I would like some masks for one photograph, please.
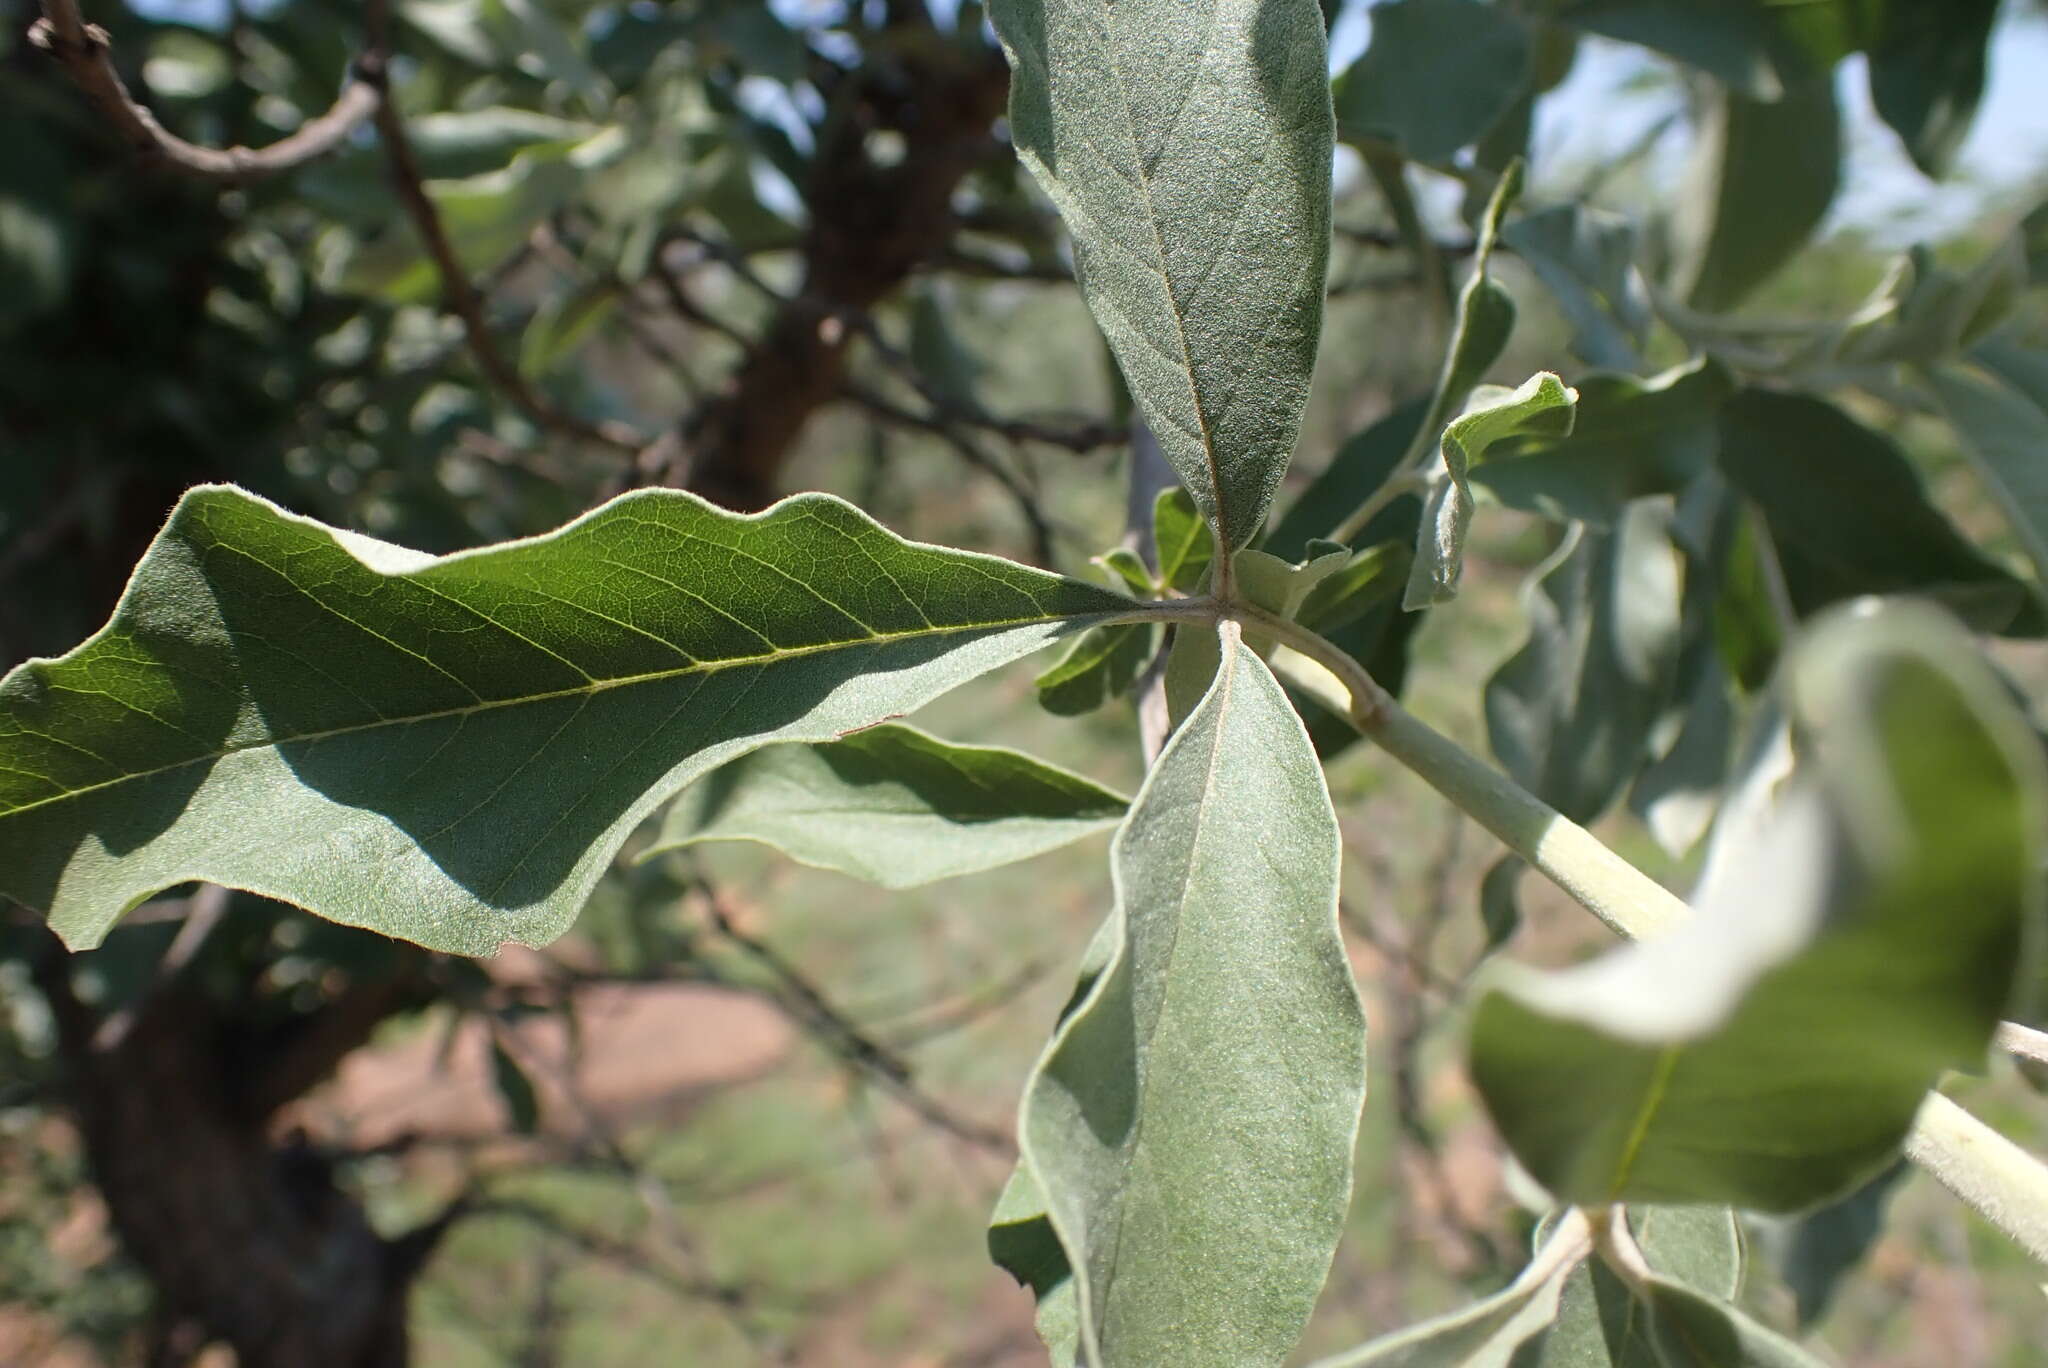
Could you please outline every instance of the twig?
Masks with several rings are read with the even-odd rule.
[[[609,422],[595,424],[559,410],[542,398],[498,347],[485,319],[483,300],[457,255],[431,198],[425,190],[421,169],[400,115],[388,101],[375,110],[375,124],[385,148],[392,182],[420,240],[438,270],[444,307],[461,321],[471,352],[486,379],[540,429],[578,438],[635,457],[647,443],[625,425]],[[370,14],[373,30],[384,23],[380,5],[373,5]],[[372,39],[381,47],[381,34]]]
[[[1015,1155],[1015,1146],[1007,1134],[957,1116],[914,1085],[909,1064],[870,1037],[828,1001],[808,978],[765,943],[735,926],[717,890],[702,878],[696,883],[708,917],[718,931],[759,963],[784,986],[788,1003],[816,1035],[844,1059],[879,1080],[890,1093],[919,1116],[952,1135],[1000,1156]]]
[[[661,1267],[632,1245],[571,1224],[540,1204],[507,1197],[487,1197],[472,1203],[467,1210],[470,1216],[497,1216],[524,1220],[563,1240],[586,1255],[608,1262],[643,1277],[679,1297],[713,1303],[733,1311],[759,1304],[759,1293],[740,1284],[681,1277]]]
[[[226,183],[239,183],[290,171],[332,151],[383,106],[386,49],[376,40],[358,57],[353,72],[330,109],[273,144],[257,150],[237,145],[218,150],[191,143],[166,130],[151,111],[134,99],[112,63],[110,37],[103,27],[86,22],[76,0],[42,0],[43,15],[27,30],[30,43],[50,53],[86,95],[140,153],[191,175]],[[381,7],[385,0],[366,0],[371,7]]]
[[[1031,491],[1013,474],[945,418],[935,414],[921,414],[899,405],[874,390],[849,382],[841,388],[844,395],[878,419],[897,426],[928,432],[947,442],[965,461],[997,482],[1010,497],[1027,526],[1032,543],[1034,557],[1040,566],[1050,567],[1056,559],[1052,531]]]
[[[913,359],[887,340],[872,315],[841,310],[835,315],[846,328],[860,336],[889,368],[904,379],[946,424],[983,429],[1013,442],[1036,442],[1065,449],[1078,455],[1127,441],[1127,433],[1121,425],[1110,421],[1088,421],[1064,427],[1026,420],[1000,418],[956,400],[933,387]]]
[[[1406,712],[1354,661],[1326,643],[1246,604],[1231,610],[1264,630],[1278,622],[1282,641],[1304,652],[1276,654],[1275,666],[1282,679],[1352,720],[1359,730],[1489,830],[1624,939],[1640,939],[1672,931],[1692,914],[1686,903],[1509,778]],[[1930,1090],[1905,1141],[1906,1154],[2035,1257],[2048,1263],[2048,1166],[1939,1093]],[[1304,661],[1321,668],[1302,670],[1295,663]]]
[[[1337,237],[1365,248],[1384,250],[1398,250],[1411,246],[1409,240],[1393,228],[1361,228],[1338,224],[1334,230]],[[1454,241],[1434,243],[1434,250],[1440,255],[1450,259],[1471,256],[1477,249],[1476,239],[1467,238]]]
[[[186,901],[186,915],[154,969],[149,987],[126,1005],[103,1018],[93,1035],[90,1048],[101,1053],[118,1048],[151,998],[180,977],[224,917],[231,900],[231,891],[221,885],[205,884]]]
[[[1073,275],[1063,267],[1028,261],[1021,265],[1014,265],[955,246],[939,254],[932,269],[976,278],[1048,284],[1073,284]]]
[[[899,1050],[927,1042],[963,1028],[1005,1007],[1046,975],[1047,965],[1034,960],[1026,962],[1007,977],[986,990],[952,1004],[940,1003],[918,1012],[914,1020],[894,1027],[890,1033],[890,1047]]]

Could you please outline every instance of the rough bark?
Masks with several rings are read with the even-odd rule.
[[[233,1347],[240,1368],[403,1368],[407,1361],[406,1298],[427,1251],[418,1233],[387,1240],[373,1231],[355,1200],[336,1185],[332,1165],[299,1135],[272,1136],[274,1107],[322,1077],[383,1020],[426,1001],[426,984],[415,967],[389,979],[345,987],[295,1029],[252,1031],[226,1014],[214,999],[175,979],[155,990],[118,1032],[74,995],[71,958],[53,940],[35,968],[58,1025],[68,1096],[99,1189],[124,1248],[147,1275],[159,1296],[149,1362],[172,1368],[212,1341]]]
[[[950,202],[962,179],[990,150],[991,128],[1007,97],[1007,69],[995,49],[970,50],[913,28],[895,50],[846,75],[837,108],[822,133],[806,195],[812,219],[801,244],[804,274],[798,293],[784,303],[719,392],[693,415],[683,432],[683,458],[669,478],[730,507],[752,510],[765,506],[780,492],[776,476],[808,419],[841,393],[851,332],[844,320],[861,317],[946,247],[956,228]],[[878,156],[878,133],[900,136],[900,155]]]

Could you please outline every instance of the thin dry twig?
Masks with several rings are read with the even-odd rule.
[[[30,43],[51,54],[94,105],[142,155],[188,174],[225,183],[239,183],[288,172],[336,149],[382,107],[386,51],[375,42],[357,59],[354,70],[330,109],[269,146],[257,150],[240,146],[215,149],[188,142],[167,130],[150,111],[133,97],[112,63],[110,38],[104,27],[86,22],[76,0],[41,0],[43,15],[27,30]]]
[[[374,122],[384,147],[393,185],[420,241],[438,271],[444,308],[460,321],[471,352],[486,380],[541,430],[569,436],[636,457],[648,443],[625,425],[612,422],[593,423],[558,409],[538,394],[499,348],[484,315],[484,301],[459,258],[424,183],[423,174],[402,119],[393,104],[382,102],[375,109]],[[383,28],[388,21],[380,2],[366,10],[373,50],[386,50]]]
[[[718,890],[707,881],[697,880],[697,889],[709,920],[717,930],[765,968],[784,987],[786,1007],[821,1041],[848,1062],[876,1079],[898,1101],[932,1125],[983,1150],[1006,1157],[1014,1155],[1015,1147],[1008,1134],[959,1116],[915,1085],[908,1062],[874,1040],[836,1008],[810,980],[766,943],[740,929],[732,919]]]
[[[995,480],[1010,497],[1028,528],[1033,547],[1033,557],[1041,566],[1052,567],[1056,555],[1051,529],[1033,493],[1012,473],[956,426],[937,414],[917,413],[864,386],[849,382],[841,388],[845,398],[863,408],[874,418],[894,426],[931,433],[949,444],[967,463]]]

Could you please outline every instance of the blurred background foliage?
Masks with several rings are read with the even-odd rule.
[[[805,487],[841,492],[907,534],[1090,571],[1151,477],[1130,455],[1127,401],[1073,286],[1058,226],[1004,141],[1001,63],[974,3],[945,0],[398,0],[390,17],[389,99],[412,148],[409,169],[374,128],[290,174],[223,186],[136,154],[27,34],[34,4],[0,4],[0,665],[69,648],[103,621],[137,556],[182,488],[229,479],[319,519],[436,552],[542,531],[628,486],[678,483],[742,505]],[[336,1364],[999,1364],[1041,1362],[1026,1297],[986,1264],[980,1226],[1007,1168],[1009,1107],[1106,895],[1096,846],[924,891],[884,895],[741,846],[618,869],[567,942],[471,965],[314,922],[289,909],[201,888],[145,907],[96,952],[66,957],[27,915],[0,930],[0,1360],[26,1364],[227,1363],[250,1314],[207,1290],[370,1232],[389,1276],[361,1316],[390,1322]],[[1383,449],[1433,381],[1477,206],[1513,157],[1530,176],[1496,268],[1522,319],[1489,379],[1558,368],[1590,395],[1576,444],[1530,445],[1489,466],[1464,596],[1429,615],[1375,611],[1341,639],[1429,715],[1665,876],[1683,880],[1786,622],[1860,591],[1936,591],[1992,632],[2019,688],[2048,682],[2026,558],[1983,448],[2048,434],[2048,222],[2027,212],[2048,188],[2048,18],[2033,0],[1765,7],[1616,0],[1327,0],[1341,140],[1331,309],[1282,552],[1356,503],[1317,477],[1336,453]],[[1331,769],[1353,867],[1345,920],[1372,1011],[1374,1066],[1354,1224],[1307,1348],[1326,1349],[1440,1308],[1504,1273],[1525,1225],[1450,1048],[1463,980],[1501,942],[1558,961],[1586,946],[1576,918],[1404,775],[1354,753]],[[1789,1274],[1751,1297],[1855,1365],[2037,1364],[2048,1314],[2019,1258],[1911,1179],[1759,1242]],[[270,143],[326,108],[367,45],[364,5],[336,0],[95,0],[123,78],[175,133],[207,145]],[[949,697],[922,721],[948,736],[1022,745],[1128,789],[1142,772],[1130,706],[1055,725],[1016,672]],[[204,1150],[259,1193],[227,1223],[166,1203]],[[1668,622],[1614,622],[1630,585],[1682,556],[1687,579]],[[1943,410],[1937,374],[1999,387],[2002,429]],[[2038,1139],[2042,1104],[1995,1077],[1991,1111]],[[445,233],[445,255],[422,245],[420,197]],[[1655,537],[1613,530],[1654,505]],[[1516,596],[1533,570],[1548,610]]]

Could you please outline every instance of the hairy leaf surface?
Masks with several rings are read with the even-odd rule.
[[[1112,849],[1117,904],[1108,927],[1108,960],[1059,1029],[1025,1092],[1019,1145],[1074,1274],[1084,1361],[1099,1367],[1159,1363],[1236,1368],[1280,1363],[1298,1339],[1326,1274],[1348,1204],[1352,1153],[1365,1087],[1364,1019],[1336,925],[1338,830],[1313,750],[1283,691],[1253,651],[1229,640],[1209,692],[1162,752]]]
[[[1018,154],[1058,207],[1071,233],[1081,288],[1123,371],[1134,401],[1226,548],[1242,547],[1258,530],[1296,440],[1320,333],[1329,246],[1333,130],[1322,14],[1314,0],[1213,0],[1193,8],[1178,0],[993,0],[989,12],[1013,66],[1010,125]]]
[[[1501,387],[1484,387],[1473,395],[1466,411],[1446,428],[1440,443],[1442,468],[1433,481],[1427,496],[1403,605],[1408,612],[1446,602],[1455,595],[1462,570],[1464,545],[1475,506],[1469,480],[1471,469],[1494,443],[1522,434],[1561,436],[1571,432],[1578,395],[1553,374],[1543,371],[1512,392]]]
[[[1681,645],[1682,562],[1670,538],[1670,512],[1654,500],[1633,503],[1611,532],[1575,524],[1523,591],[1529,638],[1486,685],[1485,711],[1491,747],[1511,776],[1574,821],[1589,821],[1608,807],[1647,759],[1651,733],[1668,699]]]
[[[685,790],[663,817],[659,838],[641,858],[705,841],[748,840],[774,846],[802,863],[846,873],[888,888],[910,888],[1027,859],[1114,826],[1126,812],[1127,799],[1073,772],[1007,748],[957,745],[904,725],[886,723],[825,744],[767,746],[717,769]]]
[[[1574,1269],[1564,1284],[1554,1326],[1538,1351],[1515,1368],[1666,1368],[1651,1340],[1647,1310],[1614,1272],[1595,1258]],[[1659,1275],[1713,1299],[1730,1300],[1741,1288],[1744,1261],[1741,1233],[1733,1212],[1721,1207],[1634,1206],[1626,1211],[1630,1231],[1646,1264]]]
[[[455,952],[487,953],[503,941],[546,942],[566,928],[628,830],[689,781],[768,741],[826,739],[912,709],[944,690],[1130,605],[1106,591],[990,557],[902,541],[836,498],[800,495],[756,516],[733,515],[679,491],[628,494],[544,537],[437,558],[328,528],[229,487],[202,487],[186,495],[140,565],[109,625],[67,656],[22,665],[0,687],[0,887],[39,909],[72,945],[93,945],[124,911],[159,890],[196,878],[273,896],[335,919]]]

